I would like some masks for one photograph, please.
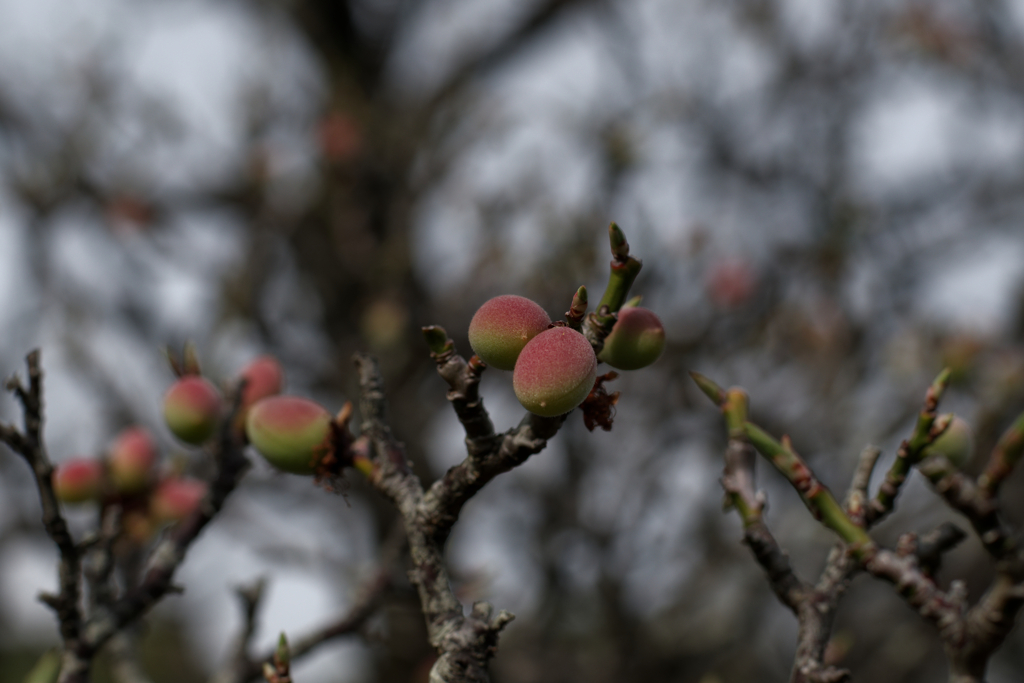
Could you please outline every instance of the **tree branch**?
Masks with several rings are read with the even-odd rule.
[[[913,465],[917,463],[924,449],[940,434],[942,430],[934,430],[937,406],[949,382],[950,371],[947,367],[938,375],[927,391],[923,409],[918,416],[914,432],[910,440],[902,442],[898,450],[896,459],[890,468],[875,498],[867,509],[866,519],[872,524],[889,514],[892,510],[899,492]]]
[[[25,388],[16,376],[7,381],[6,387],[18,398],[23,410],[23,430],[19,431],[12,426],[0,423],[0,440],[25,459],[33,473],[41,502],[43,524],[47,534],[57,547],[60,555],[59,574],[59,595],[44,595],[40,598],[55,610],[59,621],[61,638],[64,644],[61,683],[71,680],[71,676],[87,670],[89,663],[80,661],[72,654],[79,646],[82,624],[80,573],[81,569],[81,557],[63,517],[52,484],[53,467],[46,452],[43,437],[43,394],[40,352],[37,348],[29,353],[26,359],[30,387]]]
[[[83,636],[76,653],[81,658],[88,661],[103,644],[126,625],[137,619],[168,593],[178,589],[172,584],[173,576],[191,544],[205,527],[222,508],[227,498],[237,485],[249,465],[243,454],[243,444],[239,432],[233,427],[241,397],[238,391],[232,410],[222,421],[214,453],[215,474],[205,498],[194,513],[171,528],[164,539],[153,549],[143,577],[139,584],[129,590],[106,609],[99,609],[83,627]],[[74,679],[74,683],[85,682],[86,678]]]
[[[453,593],[443,555],[443,535],[439,534],[437,520],[442,516],[438,498],[425,496],[420,481],[405,461],[403,449],[393,436],[387,421],[387,408],[378,363],[368,355],[356,354],[355,361],[359,371],[361,394],[360,405],[363,417],[363,433],[370,439],[374,465],[370,479],[377,489],[394,503],[402,515],[413,567],[409,573],[410,580],[417,588],[431,643],[440,654],[430,673],[430,683],[489,683],[487,666],[496,649],[498,634],[514,616],[502,610],[496,616],[488,603],[476,603],[468,616],[463,615],[463,607]],[[510,437],[506,436],[497,452],[502,452]],[[458,489],[467,492],[476,481]]]

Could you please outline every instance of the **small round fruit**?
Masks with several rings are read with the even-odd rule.
[[[154,440],[147,429],[140,427],[131,427],[122,431],[115,440],[108,454],[108,468],[110,480],[117,491],[125,494],[137,493],[147,488],[152,480],[157,459],[157,452]]]
[[[206,493],[208,488],[206,483],[195,479],[173,477],[162,480],[157,486],[150,499],[150,514],[157,521],[178,521],[188,516],[198,508]]]
[[[939,454],[943,455],[957,467],[963,467],[970,459],[973,449],[973,433],[968,423],[957,415],[953,415],[949,427],[924,450],[924,457]]]
[[[600,360],[615,368],[623,370],[634,370],[648,366],[658,359],[663,351],[665,342],[665,334],[663,326],[658,316],[648,309],[640,307],[622,308],[618,314],[618,320],[605,340],[605,344],[599,356]]]
[[[475,354],[490,366],[503,370],[513,370],[521,352],[529,341],[547,329],[551,322],[550,317],[538,304],[524,297],[513,295],[502,295],[485,302],[477,311],[471,321],[468,333],[470,344]]]
[[[246,381],[242,394],[242,407],[243,411],[261,399],[270,396],[279,394],[282,390],[284,377],[282,368],[276,359],[269,355],[264,355],[253,360],[240,372],[239,377]]]
[[[67,461],[57,466],[54,471],[52,481],[54,492],[58,500],[67,503],[78,503],[98,499],[101,490],[103,475],[103,464],[95,460],[83,458],[76,458]]]
[[[320,405],[308,399],[292,396],[272,396],[260,400],[249,409],[246,421],[246,433],[251,444],[273,466],[286,472],[309,475],[314,473],[319,462],[329,452],[332,418],[331,414]]]
[[[176,381],[165,394],[163,412],[165,420],[172,433],[183,442],[194,445],[202,444],[212,436],[217,428],[221,412],[222,401],[220,393],[208,380],[197,375],[188,375]]]
[[[596,377],[596,357],[590,344],[583,335],[567,327],[555,327],[538,334],[523,349],[515,366],[513,377],[513,385],[516,396],[526,409],[538,415],[552,417],[568,412],[583,402],[593,387]]]

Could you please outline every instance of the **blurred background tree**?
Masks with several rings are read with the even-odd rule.
[[[160,430],[159,397],[171,380],[158,349],[195,339],[210,374],[227,378],[258,352],[275,353],[289,372],[289,386],[336,407],[356,392],[350,354],[361,348],[381,357],[399,434],[422,477],[434,478],[461,457],[461,434],[417,329],[441,323],[468,352],[464,329],[478,304],[501,292],[529,295],[557,316],[581,283],[599,291],[606,266],[605,225],[616,219],[646,266],[635,289],[664,321],[671,344],[658,364],[615,382],[622,393],[614,432],[590,434],[574,419],[543,455],[490,485],[471,503],[450,542],[450,555],[464,600],[485,598],[516,613],[492,669],[503,683],[786,680],[796,628],[740,545],[737,520],[720,512],[721,424],[685,376],[691,368],[749,389],[756,421],[793,441],[827,483],[841,487],[868,441],[892,453],[910,428],[924,388],[944,363],[956,372],[945,406],[969,418],[983,453],[1024,402],[1024,5],[1006,0],[878,1],[804,0],[347,0],[3,2],[0,10],[0,369],[11,375],[28,348],[44,347],[49,383],[48,434],[55,459],[101,451],[118,428],[136,421]],[[394,513],[357,482],[342,499],[257,466],[182,568],[186,595],[170,599],[151,617],[142,642],[153,681],[200,681],[224,658],[242,620],[231,587],[265,574],[270,583],[257,641],[269,647],[279,630],[300,631],[344,611],[360,579],[371,573]],[[0,467],[0,679],[17,681],[57,632],[35,593],[56,580],[24,464],[4,454]],[[862,580],[839,615],[835,654],[864,681],[929,681],[943,675],[938,640],[886,587]],[[300,682],[422,681],[430,655],[414,594],[398,585],[362,636],[330,646],[294,669]],[[831,542],[781,480],[768,474],[769,520],[799,568],[820,568]],[[877,536],[891,544],[895,530],[927,531],[950,515],[916,479]],[[974,598],[993,571],[977,544],[954,551],[939,578],[964,575]],[[521,413],[506,379],[493,370],[482,385],[499,430]],[[1017,633],[992,663],[991,681],[1018,681],[1024,668],[1024,636]],[[1005,491],[1012,516],[1022,511],[1019,476]],[[15,414],[5,395],[0,416]]]

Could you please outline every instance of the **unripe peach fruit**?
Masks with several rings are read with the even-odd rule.
[[[206,483],[195,479],[173,477],[162,480],[157,486],[150,499],[150,512],[153,518],[160,521],[178,521],[186,517],[196,510],[206,494],[208,488]]]
[[[83,458],[75,458],[58,465],[54,471],[52,481],[54,492],[58,500],[68,503],[75,503],[93,500],[99,497],[102,484],[103,472],[103,464],[95,460]]]
[[[605,340],[605,344],[599,356],[600,360],[615,368],[623,370],[634,370],[648,366],[658,359],[663,351],[665,342],[664,328],[659,318],[651,310],[641,307],[622,308],[618,314],[618,320]]]
[[[548,328],[551,321],[544,309],[530,299],[514,295],[502,295],[485,302],[477,311],[471,321],[468,332],[469,340],[474,352],[487,364],[502,370],[513,370],[520,354],[527,342]]]
[[[141,427],[132,427],[122,431],[115,440],[108,454],[108,470],[113,487],[120,493],[138,493],[148,486],[152,478],[157,459],[157,449],[149,431]]]
[[[163,412],[165,420],[172,433],[183,442],[195,445],[201,444],[211,437],[216,430],[221,412],[222,401],[220,393],[209,381],[199,375],[188,375],[176,381],[165,394]]]
[[[250,408],[246,420],[246,433],[251,444],[270,464],[283,471],[298,474],[313,474],[320,461],[329,451],[332,419],[331,414],[320,405],[308,399],[292,396],[270,396],[259,401]]]
[[[265,355],[252,360],[241,372],[239,377],[246,381],[242,394],[242,407],[243,411],[260,399],[281,393],[283,385],[283,371],[277,360],[273,356]]]
[[[943,455],[958,467],[963,467],[970,459],[973,449],[973,433],[968,423],[957,415],[953,415],[949,427],[924,450],[924,457],[939,454]]]
[[[590,344],[583,335],[567,327],[555,327],[540,333],[526,344],[515,366],[513,377],[513,388],[518,399],[526,409],[538,415],[552,417],[568,412],[583,402],[593,387],[596,377],[596,357]]]

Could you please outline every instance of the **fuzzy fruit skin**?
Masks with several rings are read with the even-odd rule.
[[[485,302],[477,311],[471,321],[468,333],[470,344],[475,354],[490,366],[503,370],[513,370],[521,352],[528,342],[547,329],[551,322],[550,317],[538,304],[527,298],[515,295],[502,295]]]
[[[538,334],[523,349],[516,364],[513,376],[513,388],[518,399],[527,410],[540,416],[551,417],[566,413],[581,404],[590,392],[595,382],[597,360],[590,344],[582,334],[567,327],[555,327]]]
[[[618,314],[618,320],[605,340],[605,344],[599,356],[600,360],[617,369],[624,370],[635,370],[648,366],[657,360],[663,352],[665,343],[665,334],[663,326],[658,316],[648,309],[640,307],[622,308]]]
[[[154,440],[147,429],[140,427],[133,427],[123,430],[117,437],[108,454],[108,471],[111,482],[117,492],[127,494],[138,493],[147,488],[152,480],[158,456]]]
[[[283,387],[284,376],[282,368],[275,358],[265,354],[253,360],[241,371],[239,377],[247,382],[242,393],[242,407],[243,411],[263,398],[279,394]]]
[[[207,484],[198,480],[187,478],[172,477],[163,480],[158,484],[150,499],[150,513],[153,518],[159,521],[178,521],[188,516],[198,508],[208,489]]]
[[[166,422],[172,433],[183,442],[194,445],[200,445],[209,439],[217,429],[221,412],[222,398],[216,387],[206,379],[196,375],[190,375],[176,381],[164,395],[163,414]]]
[[[332,416],[325,408],[308,399],[292,396],[272,396],[260,400],[249,409],[246,420],[246,433],[251,444],[273,466],[286,472],[307,475],[313,474],[319,462],[327,453],[330,447]]]
[[[83,458],[75,458],[61,464],[55,468],[52,481],[54,492],[58,500],[67,503],[78,503],[98,499],[102,487],[103,471],[103,464],[95,460]]]
[[[958,468],[965,466],[970,459],[973,449],[973,433],[968,423],[959,416],[954,415],[949,426],[924,452],[925,457],[938,454],[943,455]]]

